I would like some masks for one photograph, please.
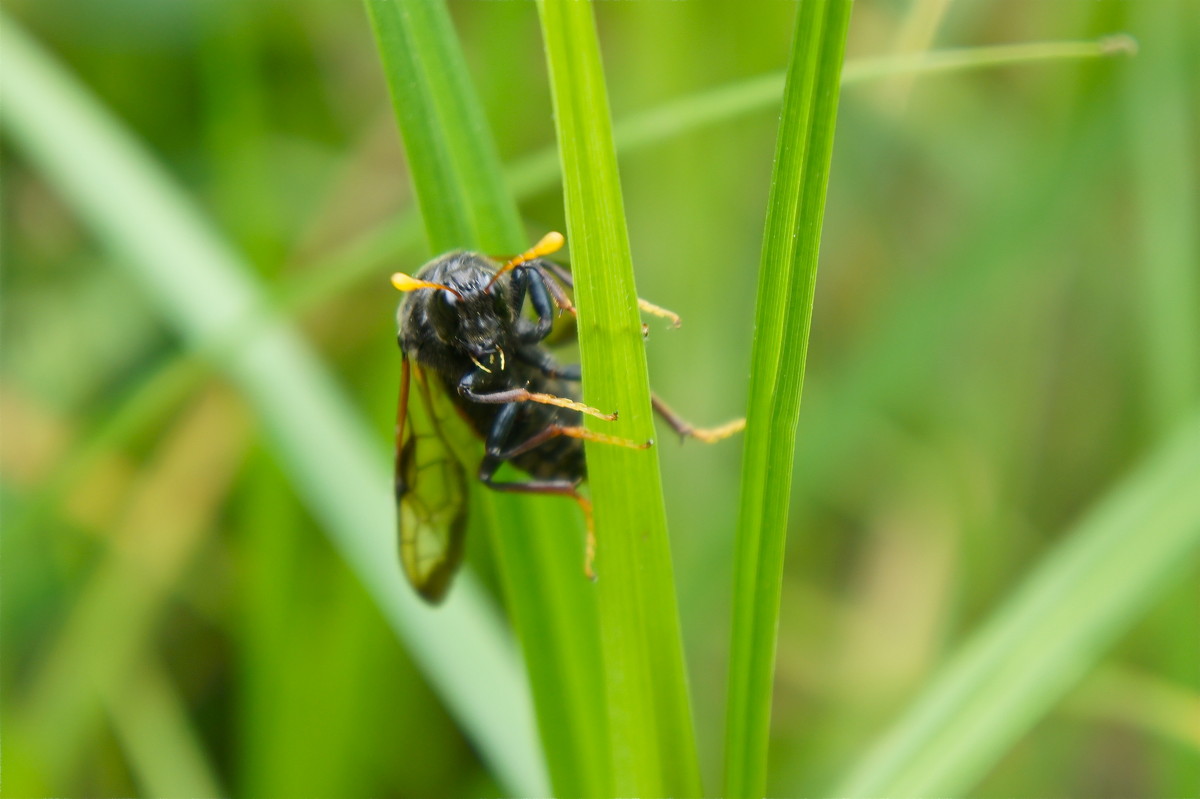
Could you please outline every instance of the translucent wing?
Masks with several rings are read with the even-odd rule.
[[[430,391],[438,389],[429,385],[419,367],[414,367],[418,401],[410,402],[410,364],[406,356],[403,361],[397,421],[395,480],[401,562],[408,579],[416,591],[429,602],[436,603],[442,599],[462,561],[467,509],[467,490],[465,468],[454,454],[444,431],[444,425],[454,421],[440,416]]]

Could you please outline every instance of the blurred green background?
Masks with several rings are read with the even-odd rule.
[[[1038,64],[937,76],[894,76],[848,87],[842,100],[799,439],[773,719],[771,795],[801,795],[845,772],[968,630],[998,605],[1055,541],[1200,400],[1200,324],[1197,159],[1200,4],[1194,2],[858,0],[851,28],[850,58],[1002,43],[1133,35],[1138,56]],[[502,792],[380,614],[309,515],[237,391],[194,359],[171,323],[7,138],[3,142],[3,362],[0,368],[0,483],[3,493],[2,678],[3,795],[475,796]],[[413,271],[430,255],[417,238],[378,265],[348,253],[365,237],[386,235],[413,200],[371,33],[360,3],[282,0],[9,0],[5,7],[134,131],[277,295],[386,446],[393,421],[397,367],[391,270]],[[678,332],[653,323],[647,347],[655,389],[698,424],[743,413],[757,266],[777,119],[772,108],[707,126],[620,158],[639,293],[683,315]],[[1200,790],[1200,624],[1194,563],[1184,585],[1167,593],[1100,667],[1007,755],[975,796],[1193,796]],[[618,120],[676,97],[782,69],[791,42],[792,3],[644,2],[597,4],[613,113]],[[698,734],[709,783],[719,772],[739,444],[681,445],[662,429],[659,447]],[[537,12],[531,2],[451,2],[475,81],[506,162],[554,144]],[[522,204],[531,238],[565,225],[558,186],[539,190]],[[477,535],[470,556],[486,582],[491,557]]]

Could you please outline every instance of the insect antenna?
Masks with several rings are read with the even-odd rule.
[[[548,233],[536,244],[525,252],[513,257],[500,267],[486,285],[483,291],[487,292],[500,276],[527,262],[555,252],[562,248],[565,240],[562,234],[554,231]]]
[[[397,272],[391,276],[391,282],[394,287],[401,292],[409,292],[424,289],[436,289],[448,291],[456,297],[460,301],[464,299],[462,294],[455,289],[446,285],[442,284],[419,280],[406,274]]]

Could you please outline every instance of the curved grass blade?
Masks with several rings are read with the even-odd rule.
[[[659,796],[697,796],[701,789],[684,664],[657,453],[588,444],[587,453],[598,541],[599,611],[614,791],[616,795]],[[564,183],[566,214],[579,312],[579,339],[585,375],[585,402],[595,407],[618,409],[622,417],[603,431],[641,441],[653,435],[647,369],[605,85],[591,5],[571,0],[543,0],[538,3],[546,49]]]
[[[847,780],[829,796],[965,796],[1016,739],[1095,664],[1106,650],[1160,595],[1171,588],[1200,551],[1200,415],[1195,415],[1165,441],[1136,472],[1110,492],[1039,566],[1022,588],[970,639]]]
[[[602,796],[611,794],[602,699],[603,688],[593,587],[582,577],[582,519],[573,505],[557,498],[497,494],[476,486],[472,507],[487,513],[509,611],[524,650],[538,717],[541,740],[555,793],[566,796]],[[412,171],[412,181],[433,251],[467,248],[493,253],[522,251],[529,245],[519,221],[516,204],[504,183],[499,160],[481,107],[471,86],[463,57],[444,4],[437,2],[367,2]]]
[[[450,603],[435,613],[424,606],[404,586],[396,556],[387,461],[334,382],[296,334],[275,318],[255,328],[238,349],[212,353],[258,412],[270,445],[334,544],[366,586],[383,613],[502,780],[517,794],[544,794],[544,783],[528,695],[516,652],[490,604],[471,580],[461,580]],[[6,133],[56,188],[161,308],[166,318],[199,351],[246,318],[255,318],[265,303],[264,291],[251,280],[252,271],[208,227],[191,203],[123,127],[8,18],[0,15],[0,45],[6,62],[0,76],[4,99],[0,119]]]
[[[797,422],[811,318],[821,230],[833,140],[843,56],[851,8],[851,0],[805,0],[799,4],[770,193],[759,280],[741,487],[741,499],[734,571],[733,623],[726,734],[726,797],[760,797],[766,791],[766,762],[777,627]]]

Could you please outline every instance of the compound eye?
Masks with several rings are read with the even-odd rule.
[[[458,299],[448,291],[436,291],[436,297],[430,305],[430,315],[434,325],[443,339],[448,339],[457,333],[460,321],[458,310]]]

